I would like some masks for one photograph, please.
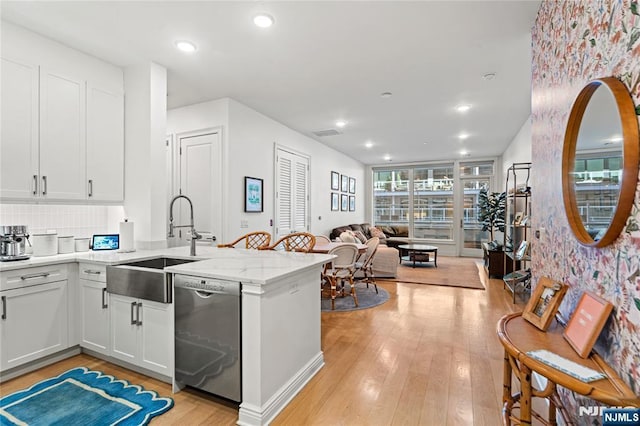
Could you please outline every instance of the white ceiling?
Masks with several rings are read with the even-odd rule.
[[[530,114],[530,31],[541,1],[297,1],[281,2],[259,1],[141,1],[137,2],[119,1],[1,1],[2,18],[122,67],[143,61],[154,61],[168,68],[168,108],[229,96],[292,128],[367,164],[382,164],[385,153],[391,155],[393,163],[460,158],[460,149],[467,149],[471,158],[501,155]],[[338,118],[350,122],[341,135],[319,138],[312,135],[313,131],[333,129]],[[275,25],[267,30],[254,27],[252,17],[263,10],[275,17]],[[195,54],[186,55],[173,48],[176,39],[189,39],[200,48]],[[458,114],[453,107],[462,103],[474,105],[467,114]],[[471,136],[463,142],[456,137],[463,131]],[[386,90],[394,94],[386,100],[379,95]],[[482,79],[488,72],[497,74],[493,80]],[[369,149],[363,147],[367,140],[375,145]]]

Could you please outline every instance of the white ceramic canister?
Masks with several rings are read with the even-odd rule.
[[[58,237],[58,253],[61,254],[71,253],[74,252],[74,237],[72,236],[62,236]]]
[[[90,238],[76,238],[75,241],[75,251],[78,252],[85,252],[89,250],[90,246]]]
[[[57,234],[51,233],[45,234],[32,234],[30,238],[33,250],[33,257],[42,256],[49,256],[57,254],[58,250],[57,238],[58,240]]]

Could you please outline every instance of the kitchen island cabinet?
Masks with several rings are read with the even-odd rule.
[[[140,367],[171,377],[173,373],[172,369],[173,349],[173,316],[172,305],[118,295],[110,294],[110,336],[111,356]]]

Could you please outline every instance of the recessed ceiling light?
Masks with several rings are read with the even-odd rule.
[[[387,154],[388,155],[386,155],[383,157],[385,161],[391,161],[392,157],[391,159],[391,156]]]
[[[461,112],[459,113],[464,113],[470,110],[471,109],[471,105],[467,104],[463,104],[456,106],[456,111]]]
[[[463,149],[464,150],[460,150],[460,155],[463,156],[467,156],[469,154],[468,151]]]
[[[490,72],[492,73],[487,73],[482,76],[483,79],[488,80],[492,80],[496,77],[496,73]]]
[[[379,95],[383,98],[390,98],[392,96],[392,92],[384,92]]]
[[[460,139],[463,140],[467,139],[470,135],[466,133],[463,132],[458,135],[459,140]]]
[[[344,128],[348,123],[347,121],[343,120],[339,120],[335,122],[335,125],[340,128]]]
[[[623,141],[623,137],[619,135],[614,135],[608,139],[608,141],[613,142],[621,142]]]
[[[189,41],[184,40],[180,40],[175,42],[175,44],[176,48],[185,53],[191,53],[196,52],[197,48],[195,44]]]
[[[373,147],[373,142],[369,141],[368,140],[365,144],[366,149],[367,148],[369,148]]]
[[[267,28],[273,25],[274,23],[274,18],[270,15],[265,13],[261,13],[261,14],[256,15],[253,20],[254,24],[259,27],[262,28]]]

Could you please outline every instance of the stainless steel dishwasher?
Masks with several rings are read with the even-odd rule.
[[[241,284],[237,282],[204,278],[182,275],[174,276],[175,341],[175,380],[181,386],[191,386],[237,402],[241,402],[241,339],[240,316],[240,294]]]

